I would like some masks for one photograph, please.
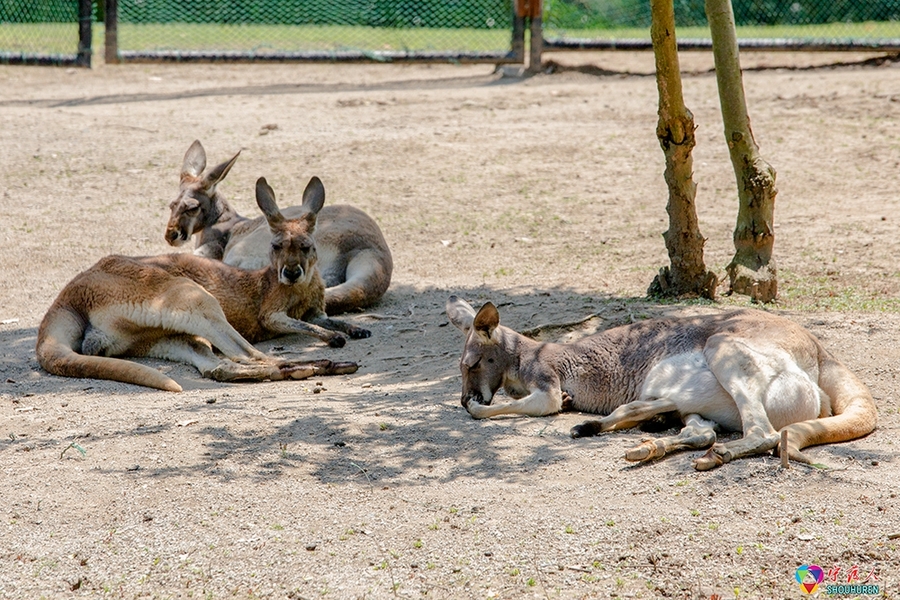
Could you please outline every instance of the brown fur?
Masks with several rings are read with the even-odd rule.
[[[185,155],[182,169],[179,195],[170,205],[171,212],[165,235],[168,244],[180,246],[197,233],[196,254],[223,261],[231,265],[247,269],[257,269],[267,265],[268,232],[264,218],[248,219],[238,214],[228,203],[216,187],[228,173],[240,154],[206,171],[206,154],[199,141],[195,141]],[[393,266],[390,250],[377,223],[363,211],[348,205],[331,205],[321,209],[314,235],[320,256],[318,267],[326,287],[325,293],[326,313],[335,314],[365,307],[377,302],[389,287]],[[305,211],[303,207],[292,206],[284,209],[283,214],[288,218],[300,218]]]
[[[499,311],[489,302],[477,312],[468,304],[452,296],[446,307],[450,320],[467,334],[460,365],[463,381],[462,403],[476,419],[505,414],[546,415],[561,411],[565,401],[574,409],[609,416],[574,427],[574,438],[635,426],[659,414],[674,412],[687,424],[679,436],[647,441],[626,453],[627,459],[641,461],[660,457],[673,450],[713,446],[707,454],[694,462],[698,469],[710,469],[736,458],[777,448],[780,428],[788,430],[788,455],[794,460],[810,462],[800,450],[812,445],[845,441],[864,436],[874,429],[877,417],[874,400],[864,384],[822,346],[810,332],[789,320],[765,312],[744,310],[697,317],[649,320],[601,332],[571,344],[539,343],[500,325]],[[715,445],[715,429],[744,431],[743,439]],[[495,392],[501,388],[518,401],[499,405],[491,404]]]
[[[36,349],[39,364],[49,372],[64,376],[106,378],[179,392],[178,384],[151,368],[115,358],[119,356],[151,356],[192,363],[205,376],[220,380],[301,378],[309,375],[352,372],[357,368],[351,363],[281,361],[260,352],[250,344],[286,333],[309,333],[339,348],[346,341],[335,329],[356,337],[368,337],[368,331],[327,317],[324,312],[324,286],[315,268],[316,248],[311,235],[324,198],[322,183],[313,177],[304,195],[305,215],[299,219],[285,220],[275,202],[274,193],[262,177],[257,183],[257,201],[271,228],[270,266],[256,271],[245,271],[208,258],[184,254],[143,257],[108,256],[74,278],[61,292],[40,324]],[[214,357],[211,348],[216,347],[226,358]]]

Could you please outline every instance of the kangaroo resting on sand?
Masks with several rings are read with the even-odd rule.
[[[305,333],[321,338],[334,347],[344,346],[345,338],[329,329],[344,331],[354,338],[369,337],[369,331],[327,317],[324,312],[324,286],[315,268],[315,245],[311,235],[325,193],[320,181],[314,177],[304,195],[305,216],[292,220],[285,219],[278,209],[272,190],[262,177],[257,183],[257,200],[271,228],[270,266],[256,271],[242,270],[208,258],[180,253],[147,257],[108,256],[74,278],[61,292],[40,324],[36,349],[38,361],[47,372],[63,376],[108,379],[180,392],[178,383],[148,366],[112,357],[123,356],[148,356],[193,364],[204,376],[221,381],[302,378],[314,375],[355,373],[356,363],[309,362],[278,360],[259,351],[251,344],[286,333]],[[226,357],[220,360],[212,351],[213,346]]]
[[[178,197],[170,204],[171,212],[164,239],[172,246],[180,246],[198,233],[194,254],[223,261],[230,265],[246,269],[257,269],[268,265],[269,234],[263,218],[250,219],[240,216],[217,189],[217,185],[224,179],[240,154],[206,171],[206,152],[199,141],[194,141],[184,156]],[[380,229],[375,221],[360,209],[347,205],[329,205],[320,210],[314,237],[318,251],[318,267],[326,286],[326,313],[335,314],[372,305],[385,293],[389,286],[393,267],[391,253]],[[286,218],[296,218],[304,212],[303,207],[292,206],[282,210]]]
[[[787,430],[788,458],[809,464],[810,460],[800,451],[808,446],[852,440],[874,431],[877,416],[874,401],[865,385],[825,349],[811,333],[790,320],[761,311],[743,310],[695,317],[648,320],[603,331],[571,344],[539,343],[499,324],[499,311],[489,302],[476,312],[470,304],[452,295],[445,306],[451,322],[467,335],[460,363],[462,378],[462,404],[475,419],[505,414],[544,416],[569,408],[607,416],[575,426],[570,433],[575,438],[631,427],[662,413],[677,413],[685,425],[679,435],[648,440],[626,452],[627,461],[650,461],[678,449],[710,447],[707,453],[693,462],[697,470],[709,470],[740,457],[762,453],[779,447],[779,430]],[[716,429],[743,432],[743,438],[725,443],[716,443]],[[492,397],[501,386],[516,401],[492,406]]]

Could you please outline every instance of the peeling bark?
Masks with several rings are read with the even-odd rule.
[[[774,241],[774,206],[777,193],[775,182],[776,173],[772,166],[762,159],[752,133],[743,86],[732,6],[730,0],[706,0],[706,12],[711,32],[716,74],[725,134],[738,188],[739,208],[734,235],[735,254],[727,268],[731,291],[750,296],[753,301],[768,302],[775,300],[777,293],[777,271],[773,255]]]
[[[695,208],[696,186],[693,180],[692,151],[695,145],[693,116],[684,104],[675,32],[674,9],[671,0],[651,0],[652,21],[651,35],[656,63],[656,74],[659,96],[657,135],[665,157],[664,177],[669,191],[667,210],[669,217],[669,229],[663,234],[670,260],[670,266],[661,268],[648,290],[648,295],[676,296],[699,296],[713,299],[718,281],[715,274],[706,270],[703,258],[705,239],[700,232]]]

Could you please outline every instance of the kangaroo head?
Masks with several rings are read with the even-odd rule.
[[[324,204],[325,194],[323,183],[316,177],[312,178],[304,191],[302,207],[307,210],[297,219],[285,219],[276,204],[274,192],[263,177],[257,180],[256,189],[257,203],[267,219],[272,236],[270,251],[271,266],[275,269],[280,283],[291,286],[300,283],[308,283],[313,277],[317,257],[315,241],[313,237],[317,214]]]
[[[503,385],[507,372],[515,366],[516,356],[501,343],[501,333],[499,329],[500,314],[492,302],[487,302],[476,312],[471,305],[455,296],[451,296],[446,303],[446,312],[451,322],[467,336],[459,364],[462,377],[462,388],[461,403],[465,408],[471,400],[483,404],[490,404],[495,393]]]
[[[186,153],[183,162],[178,196],[170,204],[170,215],[165,234],[166,241],[173,246],[180,246],[189,240],[192,235],[213,224],[219,216],[214,201],[217,184],[223,180],[239,156],[240,152],[230,159],[206,171],[206,153],[199,140],[195,140]]]

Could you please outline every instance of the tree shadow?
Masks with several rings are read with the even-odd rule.
[[[34,358],[34,328],[0,332],[0,342],[6,349],[0,358],[0,373],[12,384],[3,392],[21,403],[32,396],[78,393],[103,394],[112,412],[141,400],[145,405],[159,399],[169,407],[176,396],[180,418],[189,417],[191,435],[202,449],[183,464],[97,466],[98,471],[136,478],[207,477],[222,480],[249,479],[260,482],[295,476],[301,470],[323,485],[356,480],[376,485],[409,486],[469,479],[494,479],[513,483],[533,478],[534,472],[578,452],[620,455],[646,435],[636,430],[577,440],[569,438],[569,428],[591,416],[572,412],[544,418],[509,417],[480,421],[472,419],[460,404],[459,356],[464,336],[449,323],[443,307],[452,292],[478,307],[488,299],[500,308],[503,323],[519,331],[541,324],[563,324],[542,331],[554,339],[570,340],[606,328],[646,318],[707,310],[713,303],[663,303],[642,298],[587,294],[570,289],[468,287],[453,290],[394,285],[379,305],[367,312],[345,315],[346,319],[373,329],[373,338],[352,341],[337,351],[300,336],[282,337],[257,346],[264,351],[305,358],[328,356],[362,363],[356,375],[312,381],[270,384],[223,384],[203,379],[191,367],[158,361],[145,361],[165,370],[188,390],[181,396],[114,382],[53,377],[40,371]],[[170,434],[177,423],[170,419],[166,423],[140,424],[93,436],[92,441]],[[24,440],[0,439],[0,455],[27,445],[62,449],[71,442],[52,432]],[[270,412],[262,418],[247,409],[247,392],[265,399]],[[321,388],[320,393],[290,391],[301,385]],[[221,416],[231,412],[236,417],[223,426]],[[690,453],[677,465],[689,464]]]
[[[389,81],[365,84],[330,83],[316,83],[312,84],[298,83],[259,85],[221,86],[174,92],[99,95],[95,96],[63,99],[55,98],[8,100],[0,102],[0,106],[35,106],[51,108],[175,101],[184,99],[244,96],[257,97],[284,95],[325,93],[380,92],[418,90],[445,90],[514,85],[522,82],[525,78],[505,76],[500,69],[491,74],[460,77],[454,77]]]

